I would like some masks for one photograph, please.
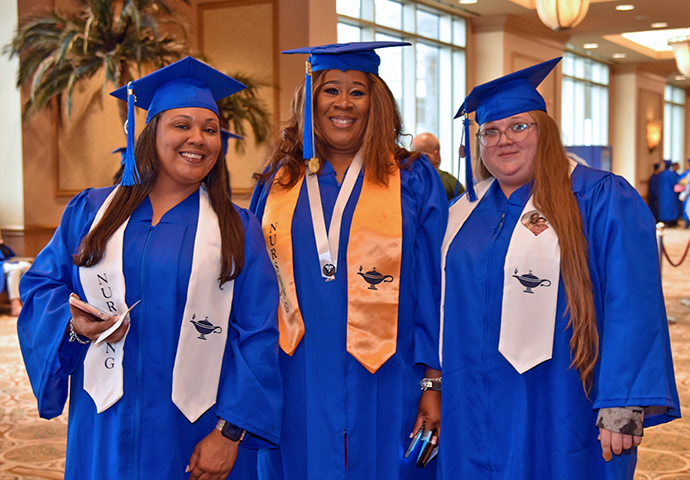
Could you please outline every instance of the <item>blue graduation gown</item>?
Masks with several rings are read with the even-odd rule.
[[[452,242],[447,255],[445,314],[443,342],[443,399],[440,450],[440,479],[505,480],[563,479],[567,480],[632,479],[636,460],[636,448],[605,463],[597,437],[596,418],[598,408],[630,406],[662,406],[663,413],[645,416],[646,427],[680,417],[655,240],[654,218],[635,190],[622,177],[578,165],[570,178],[584,221],[600,342],[600,352],[589,400],[585,395],[576,369],[572,368],[569,344],[573,330],[565,328],[571,317],[565,313],[566,302],[562,280],[559,285],[553,352],[553,358],[520,375],[498,351],[505,258],[511,235],[529,197],[529,186],[523,186],[507,200],[495,181]]]
[[[72,291],[85,298],[79,279],[78,270],[71,258],[91,226],[96,213],[112,188],[84,190],[65,209],[61,223],[51,241],[40,253],[20,284],[24,306],[17,324],[20,344],[41,417],[51,418],[61,414],[69,391],[70,395],[65,479],[186,479],[185,469],[196,444],[212,431],[219,417],[244,428],[258,436],[247,439],[247,446],[260,447],[278,443],[282,403],[281,382],[277,359],[277,282],[266,251],[259,223],[249,211],[238,209],[245,231],[245,267],[235,281],[232,309],[216,403],[192,425],[171,401],[173,368],[187,292],[198,214],[198,191],[167,212],[156,226],[151,226],[152,209],[148,198],[135,210],[125,230],[123,263],[127,305],[142,300],[131,312],[131,324],[124,350],[124,395],[111,407],[98,415],[92,398],[83,390],[83,360],[88,347],[69,340],[65,332],[70,316],[67,299]],[[238,462],[229,478],[251,478],[257,476],[244,469],[249,451],[240,447]]]
[[[292,356],[280,351],[280,365],[285,386],[285,399],[280,449],[259,452],[260,478],[311,480],[363,479],[392,480],[412,478],[435,478],[435,466],[417,470],[416,457],[402,460],[417,413],[420,394],[419,380],[424,376],[424,364],[438,369],[438,320],[440,289],[440,246],[447,219],[447,199],[438,175],[427,159],[419,159],[407,170],[401,169],[401,183],[403,236],[398,323],[397,352],[373,375],[346,351],[347,299],[347,266],[346,255],[352,217],[361,190],[364,173],[360,174],[343,214],[337,272],[335,281],[325,282],[321,275],[310,212],[306,184],[302,184],[292,222],[292,238],[296,291],[305,326],[305,334]],[[330,163],[326,162],[318,179],[327,229],[340,187]],[[249,208],[262,218],[270,184],[258,184]],[[347,442],[347,468],[345,447]]]
[[[681,217],[682,213],[681,209],[679,205],[678,194],[672,190],[679,180],[678,174],[671,170],[665,170],[658,174],[659,189],[658,198],[658,221],[667,222],[675,222]]]
[[[648,202],[649,208],[657,222],[659,218],[659,174],[655,173],[649,178],[648,184]]]

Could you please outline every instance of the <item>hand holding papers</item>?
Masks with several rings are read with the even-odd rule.
[[[109,328],[101,333],[97,340],[94,342],[96,346],[97,345],[106,339],[114,332],[120,327],[120,326],[126,317],[127,319],[129,312],[142,300],[138,300],[126,310],[123,314],[119,315],[117,321]]]

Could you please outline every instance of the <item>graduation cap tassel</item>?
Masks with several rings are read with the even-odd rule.
[[[303,158],[309,160],[309,170],[313,173],[318,172],[320,166],[315,154],[313,119],[313,103],[312,80],[312,69],[310,61],[306,61],[305,91],[304,121],[303,134]]]
[[[466,169],[465,167],[466,175],[466,183],[468,196],[470,201],[476,201],[477,197],[474,188],[471,153],[470,154],[471,146],[469,140],[469,133],[470,119],[466,114],[463,121],[464,126],[463,143],[465,155]]]
[[[127,144],[124,163],[124,169],[122,179],[120,184],[123,186],[132,186],[139,183],[139,179],[134,154],[135,120],[134,106],[136,101],[132,86],[132,81],[127,84],[127,101],[128,105],[127,114],[127,119],[125,127],[127,136]]]

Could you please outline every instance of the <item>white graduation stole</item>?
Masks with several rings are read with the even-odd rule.
[[[80,281],[88,302],[104,311],[118,316],[127,310],[125,299],[125,284],[122,265],[123,235],[129,220],[128,218],[116,231],[107,242],[103,257],[99,263],[91,267],[79,267]],[[84,361],[84,390],[88,392],[96,405],[99,414],[111,406],[123,395],[123,375],[122,362],[126,337],[130,327],[124,336],[118,343],[99,342],[91,342]],[[91,230],[98,224],[119,187],[115,187],[98,211],[90,229]]]
[[[554,229],[550,226],[542,231],[534,230],[535,234],[521,220],[536,210],[530,197],[513,232],[506,256],[504,270],[504,283],[501,327],[498,349],[517,371],[521,374],[552,357],[560,270],[560,248],[559,241]]]
[[[504,266],[504,285],[500,336],[498,349],[520,374],[551,358],[552,354],[560,267],[560,249],[557,235],[552,227],[531,229],[521,220],[536,210],[530,197],[513,231]],[[439,353],[442,362],[443,336],[446,284],[446,259],[449,247],[459,230],[495,180],[491,177],[477,184],[477,201],[470,202],[467,195],[463,196],[450,208],[448,225],[442,246],[442,272],[441,323]]]
[[[190,422],[194,422],[215,403],[223,358],[233,295],[234,282],[227,282],[221,291],[218,286],[218,279],[220,274],[221,240],[217,217],[211,206],[205,186],[201,186],[199,197],[199,213],[187,297],[173,372],[172,400]],[[122,267],[123,239],[127,221],[108,239],[103,259],[93,267],[80,269],[81,282],[89,302],[107,311],[120,313],[126,311],[125,299],[125,285]],[[113,405],[122,395],[123,374],[122,362],[125,339],[111,345],[105,341],[97,345],[92,342],[84,362],[84,388],[94,400],[99,414]],[[93,223],[92,229],[101,218],[117,188],[109,196],[99,210]]]

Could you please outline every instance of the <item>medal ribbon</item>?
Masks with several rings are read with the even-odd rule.
[[[346,205],[350,197],[362,166],[361,150],[356,155],[345,176],[336,200],[328,233],[326,233],[325,223],[317,174],[307,174],[307,189],[316,245],[318,251],[322,277],[327,281],[334,280],[337,269],[337,263],[339,248],[339,239],[343,213]]]

